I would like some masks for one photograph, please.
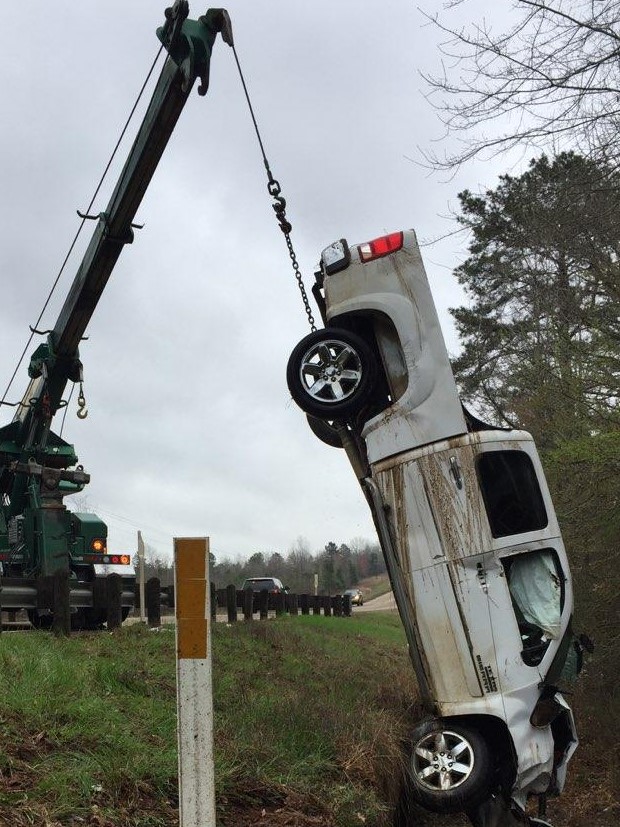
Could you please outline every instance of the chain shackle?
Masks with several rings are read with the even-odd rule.
[[[276,197],[280,195],[281,191],[280,185],[278,181],[272,177],[270,177],[268,183],[268,189],[269,193],[272,197]]]

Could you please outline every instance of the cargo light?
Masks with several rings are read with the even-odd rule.
[[[358,247],[359,254],[361,261],[365,263],[384,256],[388,255],[401,249],[403,245],[403,232],[401,231],[386,235],[360,245]]]
[[[330,275],[345,269],[349,266],[351,258],[349,247],[345,239],[340,239],[329,246],[322,251],[321,258],[322,266],[325,274]]]

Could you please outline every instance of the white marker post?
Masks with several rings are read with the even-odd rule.
[[[140,623],[146,623],[145,598],[145,548],[142,536],[140,531],[138,531],[138,547],[139,579]]]
[[[209,626],[210,614],[209,606],[210,596],[208,563],[209,551],[209,538],[174,538],[177,672],[179,827],[215,827],[215,801],[213,735],[212,664]]]

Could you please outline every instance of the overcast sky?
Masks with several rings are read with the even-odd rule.
[[[63,432],[91,476],[86,505],[107,521],[111,551],[134,551],[137,529],[162,556],[170,553],[174,536],[209,536],[216,558],[289,550],[302,536],[313,553],[332,540],[376,539],[367,506],[343,452],[323,445],[309,431],[304,416],[291,401],[284,377],[290,349],[309,331],[282,236],[274,218],[264,170],[231,50],[218,38],[211,63],[211,88],[205,99],[193,92],[136,218],[146,226],[123,253],[97,309],[81,351],[89,416],[78,421],[73,398]],[[228,5],[239,55],[274,175],[282,184],[297,254],[309,288],[320,251],[338,237],[355,244],[389,231],[413,227],[424,243],[455,229],[448,218],[460,189],[495,185],[502,161],[473,164],[449,182],[430,175],[418,162],[419,150],[443,135],[438,117],[425,99],[419,71],[439,71],[438,36],[410,0],[316,0],[312,3],[269,0],[229,0]],[[79,223],[75,211],[86,207],[159,45],[153,30],[163,22],[164,1],[89,0],[84,2],[21,0],[3,7],[4,44],[0,59],[3,118],[0,159],[1,211],[0,385],[6,385]],[[463,301],[452,272],[465,256],[466,238],[452,237],[422,250],[450,352],[459,350],[447,308]],[[72,260],[41,326],[52,327],[79,263],[79,256]],[[25,363],[7,398],[19,400],[27,384]],[[117,166],[94,212],[104,210],[119,170]],[[13,410],[5,408],[1,422],[10,422]],[[207,9],[192,3],[190,17]]]

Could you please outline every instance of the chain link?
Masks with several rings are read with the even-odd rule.
[[[277,218],[280,228],[284,235],[295,275],[311,330],[316,332],[316,326],[304,284],[301,272],[293,246],[290,234],[292,227],[286,216],[286,201],[281,195],[281,188],[279,182],[273,178],[268,167],[267,168],[269,178],[268,187],[269,194],[274,198],[273,208]]]
[[[302,299],[311,330],[313,333],[317,329],[302,277],[301,273],[289,234],[285,232],[285,237],[294,272]]]

